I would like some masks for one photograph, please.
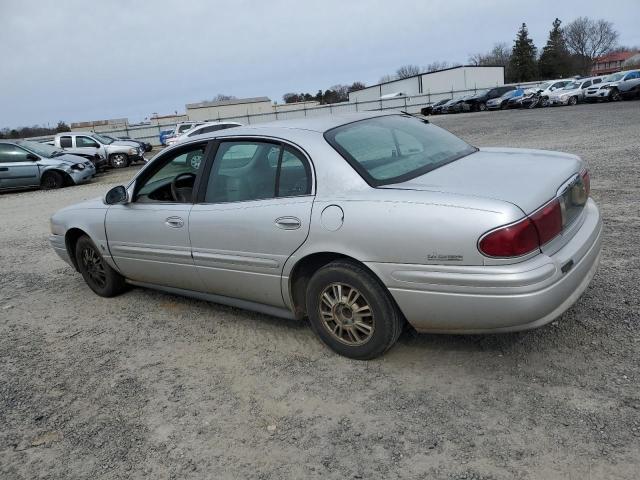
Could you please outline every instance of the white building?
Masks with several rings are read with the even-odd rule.
[[[441,98],[445,95],[451,96],[460,91],[489,88],[504,85],[504,66],[460,66],[432,72],[420,74],[410,77],[378,84],[353,92],[349,93],[349,102],[360,102],[375,101],[383,97],[394,95],[411,97],[423,95],[433,95]]]
[[[255,98],[236,99],[220,101],[202,102],[190,104],[186,104],[186,114],[191,121],[205,121],[214,120],[232,117],[238,117],[250,115],[273,113],[273,108],[271,100],[267,97],[253,97]]]

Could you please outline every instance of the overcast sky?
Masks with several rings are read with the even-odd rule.
[[[64,1],[0,0],[0,43],[3,52],[0,73],[0,127],[127,117],[132,121],[141,121],[152,113],[184,112],[184,104],[209,99],[220,93],[241,97],[266,96],[281,103],[284,92],[316,91],[340,83],[350,83],[356,80],[370,84],[404,64],[426,65],[435,61],[466,63],[471,53],[488,51],[495,42],[512,42],[521,23],[525,21],[538,49],[543,47],[555,16],[566,22],[580,15],[611,20],[620,33],[619,44],[640,46],[640,0],[577,0],[520,2],[511,0],[335,0],[313,1],[274,0]]]

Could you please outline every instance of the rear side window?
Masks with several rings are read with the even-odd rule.
[[[98,143],[96,141],[89,137],[81,136],[77,136],[76,139],[76,147],[80,148],[87,147],[91,147],[95,148],[99,147]]]
[[[63,148],[71,148],[72,146],[72,141],[70,136],[64,136],[60,137],[60,147]]]
[[[475,148],[445,130],[412,117],[397,115],[392,115],[362,120],[341,126],[325,132],[325,138],[371,186],[378,186],[405,181],[418,176],[476,151]]]
[[[311,193],[311,175],[310,166],[303,155],[293,148],[275,143],[249,140],[245,141],[229,141],[221,142],[216,153],[208,181],[204,201],[208,203],[222,203],[259,200],[305,195]]]

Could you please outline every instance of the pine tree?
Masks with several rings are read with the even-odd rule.
[[[539,74],[541,78],[554,78],[565,77],[571,74],[572,70],[572,60],[569,52],[567,48],[563,30],[560,28],[561,22],[557,17],[553,23],[553,28],[549,33],[549,37],[540,57],[538,65]]]
[[[510,64],[512,77],[517,82],[525,82],[537,79],[537,69],[536,60],[537,50],[532,40],[528,35],[528,31],[525,23],[523,23],[514,42]]]

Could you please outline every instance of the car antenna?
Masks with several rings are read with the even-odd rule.
[[[430,124],[428,123],[430,123],[428,119],[422,117],[417,114],[413,114],[403,110],[400,110],[400,112],[406,115],[411,116],[418,119],[424,123]]]

